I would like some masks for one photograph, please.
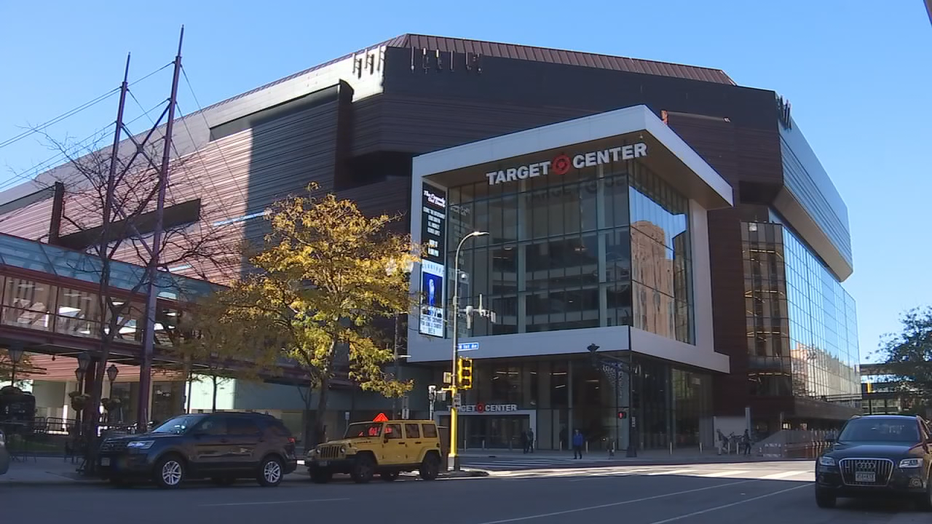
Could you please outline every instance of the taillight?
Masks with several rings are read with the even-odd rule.
[[[290,437],[289,436],[288,441],[290,444],[294,444],[296,443],[296,439],[294,437]]]

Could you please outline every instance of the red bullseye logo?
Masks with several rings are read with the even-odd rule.
[[[571,164],[570,158],[566,155],[558,155],[552,162],[552,171],[557,175],[564,175],[569,171]]]
[[[480,413],[485,411],[485,405],[481,403],[480,403],[476,405],[476,408],[477,412],[481,412]]]

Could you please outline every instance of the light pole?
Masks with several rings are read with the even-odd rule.
[[[90,357],[86,352],[82,352],[77,356],[78,368],[75,370],[75,374],[78,381],[78,391],[80,395],[84,395],[84,389],[86,372],[90,362]],[[84,413],[80,412],[76,412],[76,419],[79,435],[83,434],[82,427],[87,421],[83,418]]]
[[[11,363],[11,386],[15,386],[16,367],[23,357],[24,351],[23,349],[16,347],[12,347],[8,349],[8,353]]]
[[[455,252],[453,286],[452,315],[452,356],[451,379],[450,440],[450,450],[447,467],[455,471],[460,471],[460,462],[457,452],[457,407],[458,381],[457,372],[458,350],[458,335],[459,265],[459,258],[461,249],[467,240],[477,237],[490,235],[484,231],[475,231],[465,236],[459,243]]]
[[[634,384],[634,378],[640,374],[639,365],[635,364],[633,358],[633,353],[629,353],[629,359],[625,360],[617,357],[596,355],[601,346],[591,344],[586,348],[590,353],[593,365],[601,372],[603,367],[608,366],[612,367],[615,373],[616,407],[618,400],[618,372],[624,373],[628,379],[628,404],[629,424],[629,441],[626,453],[627,458],[637,458],[637,425],[633,400]],[[618,418],[616,412],[616,428]]]
[[[114,399],[114,395],[113,386],[116,379],[119,373],[119,369],[114,365],[116,364],[112,364],[107,368],[106,372],[110,385],[110,389],[109,396],[111,400],[111,408],[113,405]],[[118,415],[118,422],[122,423],[122,408],[120,404]],[[112,423],[110,419],[111,412],[108,409],[108,423]]]

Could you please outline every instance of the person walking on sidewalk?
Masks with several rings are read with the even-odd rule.
[[[520,436],[523,453],[526,454],[528,453],[528,434],[526,431],[522,431]]]
[[[574,459],[581,459],[583,452],[584,438],[579,429],[575,429],[572,440],[572,444],[574,453]]]
[[[751,438],[747,429],[746,429],[742,437],[742,442],[744,454],[745,456],[749,456],[751,451]]]
[[[532,453],[534,452],[534,434],[533,430],[529,428],[527,432],[527,452]]]

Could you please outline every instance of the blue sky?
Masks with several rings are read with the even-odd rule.
[[[932,303],[932,278],[928,274],[932,253],[928,230],[932,184],[932,132],[927,126],[932,114],[932,27],[921,0],[872,1],[862,0],[795,0],[776,3],[744,0],[556,1],[525,1],[417,2],[185,1],[137,3],[56,0],[47,2],[0,2],[0,144],[28,127],[41,123],[119,86],[127,51],[132,51],[131,79],[140,78],[173,60],[180,24],[186,25],[184,63],[198,100],[205,106],[316,64],[406,32],[433,34],[569,49],[722,68],[741,85],[777,90],[793,103],[793,115],[848,204],[856,272],[845,284],[858,303],[861,354],[866,361],[883,334],[898,329],[898,316],[904,309]],[[43,138],[33,136],[0,149],[0,189],[53,155]],[[115,97],[47,129],[51,137],[83,139],[114,120]],[[171,72],[167,69],[133,87],[140,104],[148,110],[167,97]],[[190,91],[182,86],[179,106],[185,114],[197,109]],[[143,116],[143,111],[130,102],[129,119]]]

